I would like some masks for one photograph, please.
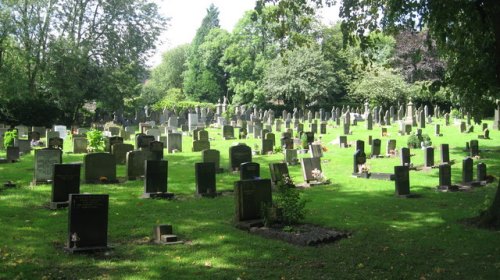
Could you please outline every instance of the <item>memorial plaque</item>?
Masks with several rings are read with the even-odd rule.
[[[69,200],[68,223],[67,249],[72,252],[91,250],[101,250],[107,248],[108,217],[109,195],[105,194],[70,194]]]

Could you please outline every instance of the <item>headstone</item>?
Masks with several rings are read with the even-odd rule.
[[[342,148],[347,148],[348,146],[347,140],[347,136],[343,135],[338,137],[339,147]]]
[[[477,181],[482,182],[487,180],[487,168],[486,164],[481,162],[477,164]]]
[[[66,138],[67,134],[67,130],[66,126],[62,125],[56,125],[53,127],[53,131],[58,132],[58,137],[63,139],[64,140]]]
[[[440,145],[441,155],[441,163],[450,163],[449,152],[449,144],[442,144]]]
[[[35,185],[41,183],[46,183],[53,179],[54,164],[58,164],[62,163],[62,151],[58,149],[51,149],[45,148],[47,149],[43,149],[35,150],[34,171],[34,175],[33,184]]]
[[[353,165],[353,174],[360,173],[361,169],[361,168],[365,163],[366,165],[366,155],[363,150],[359,149],[358,148],[354,154]]]
[[[327,124],[326,122],[322,122],[320,125],[320,134],[322,134],[323,135],[327,133]]]
[[[155,160],[162,160],[163,158],[163,154],[164,146],[163,142],[157,141],[152,141],[151,143],[150,141],[149,151],[151,151]]]
[[[269,166],[270,171],[271,179],[274,185],[276,185],[284,180],[284,176],[289,176],[288,165],[285,163],[270,163]]]
[[[142,196],[144,198],[169,198],[173,197],[173,193],[168,193],[168,161],[164,160],[145,160],[144,167],[144,192]]]
[[[106,150],[107,152],[111,152],[111,148],[114,144],[123,143],[124,143],[124,139],[122,137],[118,136],[113,136],[108,138],[107,139],[107,145]]]
[[[350,133],[350,124],[346,123],[344,123],[343,126],[343,134],[345,135],[349,135]]]
[[[16,139],[15,142],[15,146],[19,147],[19,150],[22,155],[29,154],[31,150],[31,145],[30,140],[22,139]]]
[[[20,155],[20,151],[19,147],[9,146],[6,150],[6,157],[8,162],[15,162],[19,160]]]
[[[262,209],[263,205],[271,205],[272,201],[271,182],[269,179],[260,179],[256,180],[242,180],[235,182],[234,194],[235,198],[235,218],[236,222],[240,222],[254,220],[258,220],[263,218],[262,213]]]
[[[193,145],[192,150],[194,152],[199,152],[208,149],[210,149],[210,141],[202,140],[195,140],[197,141],[193,141]]]
[[[82,137],[74,137],[73,140],[73,153],[87,153],[87,144],[88,142],[86,138]]]
[[[250,147],[246,145],[242,144],[240,144],[235,146],[231,146],[229,149],[229,160],[230,170],[239,170],[240,166],[240,164],[247,162],[251,162],[252,160],[252,151]]]
[[[462,162],[462,182],[465,184],[469,183],[473,181],[473,159],[470,157],[466,157]]]
[[[52,182],[51,198],[50,209],[56,209],[68,206],[70,194],[80,194],[80,176],[81,164],[54,164],[54,176]]]
[[[411,160],[410,153],[410,149],[406,147],[402,147],[404,148],[401,148],[401,165],[404,166],[411,166]]]
[[[245,162],[240,165],[240,180],[245,180],[256,179],[260,178],[260,164],[253,162]]]
[[[273,140],[269,139],[262,139],[261,141],[262,147],[261,154],[264,155],[268,154],[273,152]]]
[[[220,152],[217,150],[211,149],[207,149],[202,151],[202,161],[205,163],[211,162],[214,163],[215,167],[215,172],[218,173],[222,172],[222,170],[220,167]]]
[[[479,154],[479,144],[478,140],[471,140],[470,143],[470,156],[473,157],[478,156]]]
[[[485,139],[490,139],[489,135],[490,133],[489,129],[487,128],[486,127],[483,131],[483,136],[481,136]]]
[[[109,195],[105,194],[70,194],[70,201],[68,215],[69,216],[68,229],[67,250],[73,252],[91,250],[101,250],[107,248],[108,215]]]
[[[410,193],[409,167],[407,166],[396,166],[394,167],[395,179],[395,192],[397,196],[408,196]]]
[[[304,180],[307,184],[311,181],[316,181],[316,179],[318,179],[313,176],[313,171],[317,169],[318,171],[322,172],[321,166],[321,162],[320,158],[302,158],[301,161],[302,172]]]
[[[309,147],[309,152],[311,156],[311,157],[315,157],[319,158],[323,157],[323,153],[322,146],[319,144],[311,144]]]
[[[126,154],[131,151],[134,150],[134,146],[131,144],[117,143],[111,146],[111,153],[115,158],[116,164],[126,164]]]
[[[435,136],[442,136],[440,132],[440,124],[435,124]]]
[[[63,147],[64,139],[56,137],[51,137],[53,138],[49,138],[47,142],[47,148],[54,149],[59,149],[63,150]]]
[[[196,194],[202,196],[216,196],[216,166],[214,162],[210,162],[206,161],[208,162],[195,163],[195,174]],[[204,150],[207,151],[209,150]]]
[[[136,134],[135,139],[135,148],[138,149],[148,149],[149,147],[149,143],[156,140],[155,139],[154,136],[148,135],[142,133]]]
[[[381,150],[381,140],[379,139],[374,139],[372,140],[371,153],[371,157],[376,157],[380,156]]]
[[[434,166],[434,148],[432,147],[426,147],[424,151],[424,166],[426,167],[430,167]]]
[[[223,136],[224,140],[235,139],[234,134],[234,127],[229,125],[225,125],[224,127],[223,125]]]
[[[362,140],[356,140],[355,145],[355,151],[360,150],[364,152],[365,150],[364,148],[365,144],[364,146],[364,141]]]
[[[198,114],[194,113],[195,114],[190,113],[189,115],[188,113],[188,125],[189,131],[193,131],[194,129],[198,128]]]
[[[84,163],[85,183],[117,183],[116,174],[116,161],[114,156],[108,153],[92,153],[84,156]]]
[[[449,164],[445,163],[446,164],[440,164],[439,167],[439,188],[444,189],[446,189],[452,186],[451,179],[451,167]]]
[[[373,118],[371,113],[368,113],[366,123],[366,129],[368,130],[372,130],[373,128]]]
[[[391,139],[387,141],[386,150],[386,154],[389,155],[396,155],[396,141],[395,139]]]
[[[154,160],[154,154],[150,151],[134,150],[136,151],[131,151],[127,153],[126,160],[126,167],[128,180],[135,180],[145,175],[144,173],[145,169],[145,160]]]
[[[285,160],[286,164],[290,165],[294,165],[298,164],[298,159],[297,150],[293,149],[285,149]]]
[[[28,133],[28,140],[33,141],[31,140],[38,141],[39,141],[41,136],[42,135],[38,132],[34,131]]]
[[[209,135],[208,131],[207,131],[203,129],[198,131],[198,140],[210,141],[209,140]]]
[[[180,133],[171,133],[167,134],[167,149],[168,153],[171,153],[175,150],[181,152],[182,152],[182,134]]]

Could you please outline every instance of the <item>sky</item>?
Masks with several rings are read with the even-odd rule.
[[[155,1],[159,6],[160,12],[163,16],[171,18],[170,19],[167,29],[160,37],[160,42],[157,46],[156,53],[148,60],[148,65],[153,67],[157,65],[161,62],[161,54],[168,50],[185,43],[190,43],[196,34],[196,30],[200,27],[202,20],[205,17],[207,8],[213,3],[219,10],[219,22],[222,28],[231,32],[236,23],[243,15],[245,11],[255,8],[255,0],[157,0]],[[338,7],[323,9],[323,22],[330,23],[338,18]]]

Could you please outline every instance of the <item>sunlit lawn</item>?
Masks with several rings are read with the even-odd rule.
[[[190,152],[192,137],[183,136],[183,153],[164,155],[169,162],[169,191],[176,194],[177,200],[145,200],[139,198],[143,191],[143,181],[134,181],[113,185],[81,185],[81,193],[108,193],[110,197],[109,220],[109,244],[115,248],[107,254],[85,255],[68,255],[62,250],[67,236],[67,210],[51,211],[45,207],[50,199],[50,185],[30,186],[33,173],[33,154],[22,157],[19,163],[0,165],[0,183],[12,179],[19,187],[0,191],[0,279],[69,279],[77,278],[130,279],[364,279],[496,279],[500,276],[500,233],[468,227],[459,221],[473,216],[490,203],[498,182],[468,192],[440,193],[435,191],[438,181],[438,170],[411,172],[411,192],[420,196],[414,199],[402,199],[394,197],[394,182],[360,179],[351,177],[354,147],[343,149],[329,143],[341,134],[341,129],[328,126],[329,135],[322,135],[321,140],[328,148],[322,165],[324,173],[331,181],[331,185],[311,188],[303,191],[304,197],[308,200],[306,222],[351,231],[351,238],[319,247],[299,247],[275,240],[267,240],[232,227],[235,200],[231,194],[213,199],[195,198],[194,163],[201,161],[201,154]],[[466,141],[477,139],[479,125],[473,134],[460,134],[458,127],[441,125],[441,132],[445,137],[434,137],[434,125],[427,125],[423,132],[430,135],[436,149],[435,160],[439,161],[439,143],[450,143],[450,157],[457,162],[452,167],[453,182],[458,182],[461,177],[461,162],[466,154],[463,150]],[[500,175],[500,132],[491,129],[491,140],[480,139],[481,161],[487,164],[489,174]],[[179,237],[187,242],[183,245],[161,246],[151,244],[153,225],[170,222]],[[222,140],[221,130],[209,129],[212,147],[221,151],[221,166],[228,167],[228,147],[235,142],[245,142],[252,147],[261,140]],[[348,136],[348,141],[365,140],[365,151],[369,154],[368,135],[379,138],[381,131],[379,127],[367,132],[363,123],[352,127],[353,135]],[[372,172],[393,172],[393,166],[400,163],[399,157],[367,160]],[[283,161],[283,154],[254,156],[254,161],[261,164],[261,177],[269,178],[268,163]],[[225,173],[217,175],[217,190],[231,190],[238,174]],[[382,138],[382,154],[388,139],[396,139],[398,148],[405,146],[407,136],[397,136],[397,124],[389,129],[390,136]],[[64,153],[63,162],[82,162],[83,154]],[[423,151],[412,149],[412,163],[423,165]],[[298,183],[303,181],[300,166],[289,167],[294,180]],[[125,166],[118,166],[118,177],[125,177]],[[71,151],[71,141],[65,141],[65,152]],[[275,137],[279,143],[279,132]]]

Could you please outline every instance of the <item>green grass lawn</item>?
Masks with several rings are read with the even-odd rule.
[[[336,243],[317,247],[298,247],[281,241],[265,239],[237,229],[232,224],[234,212],[234,198],[230,194],[212,199],[195,197],[194,163],[201,161],[201,153],[190,152],[192,138],[183,136],[183,153],[164,154],[169,163],[169,191],[176,194],[177,200],[145,200],[139,198],[143,191],[143,181],[133,181],[112,185],[81,185],[81,193],[105,193],[110,194],[108,242],[115,249],[105,254],[86,255],[82,254],[69,255],[62,250],[67,236],[67,209],[52,211],[45,207],[50,200],[50,185],[30,186],[33,173],[33,154],[24,156],[18,163],[0,165],[0,182],[15,181],[19,187],[0,191],[0,279],[248,279],[498,279],[500,275],[500,233],[468,227],[459,222],[463,219],[475,216],[491,202],[498,182],[468,192],[440,193],[435,191],[438,181],[438,170],[410,172],[411,192],[421,197],[413,199],[401,199],[394,196],[394,182],[360,179],[351,177],[354,148],[341,149],[329,143],[340,135],[342,129],[328,126],[329,135],[322,135],[321,140],[328,148],[322,166],[325,175],[332,184],[303,190],[303,195],[307,200],[305,222],[353,232],[352,236]],[[477,139],[478,133],[460,134],[457,126],[446,126],[442,123],[441,130],[445,137],[435,137],[433,125],[427,125],[423,132],[430,135],[435,149],[435,161],[439,161],[439,143],[450,144],[450,157],[457,162],[452,167],[453,182],[461,180],[461,161],[467,155],[463,150],[466,141]],[[491,131],[491,140],[480,139],[481,161],[487,163],[488,173],[497,177],[500,173],[500,131]],[[151,243],[153,225],[171,223],[177,236],[186,241],[184,245],[160,246]],[[222,140],[222,130],[209,129],[212,147],[221,151],[221,167],[228,167],[228,148],[234,142],[245,142],[252,147],[261,140]],[[377,127],[372,131],[365,131],[364,123],[351,127],[354,135],[348,136],[348,141],[365,140],[365,151],[369,153],[368,134],[380,139],[381,128]],[[372,172],[393,172],[393,165],[399,165],[399,158],[368,159],[368,163]],[[268,164],[283,160],[283,154],[255,156],[252,160],[261,164],[261,177],[270,178]],[[217,190],[233,190],[233,182],[239,178],[238,174],[224,173],[217,175]],[[406,146],[407,136],[397,136],[397,124],[388,129],[391,136],[381,138],[383,155],[387,139],[396,139],[398,148]],[[63,163],[83,162],[83,154],[64,153]],[[303,181],[300,166],[291,166],[289,171],[297,184]],[[423,164],[423,150],[412,150],[412,162],[417,165]],[[118,177],[125,177],[125,166],[118,166]],[[65,143],[65,152],[71,151],[71,144],[68,139]]]

